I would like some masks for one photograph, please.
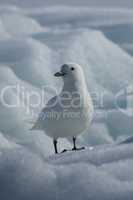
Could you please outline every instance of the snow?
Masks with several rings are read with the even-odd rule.
[[[133,58],[125,50],[121,49],[121,42],[133,43],[129,32],[125,27],[132,27],[132,10],[121,8],[82,8],[66,6],[57,6],[37,8],[21,8],[11,5],[0,7],[0,181],[0,197],[6,200],[10,199],[17,200],[41,199],[52,200],[56,199],[63,200],[73,199],[96,200],[120,200],[124,199],[132,200],[133,196],[133,140],[132,136],[133,124],[133,116],[128,114],[128,109],[116,108],[114,103],[115,95],[124,94],[125,88],[132,88],[133,67]],[[29,130],[32,126],[28,122],[28,120],[37,116],[42,107],[39,105],[35,108],[27,102],[27,97],[18,96],[16,88],[12,88],[6,91],[3,99],[9,104],[14,104],[18,97],[21,105],[14,108],[8,108],[3,105],[2,100],[2,92],[5,87],[18,85],[25,88],[27,93],[33,91],[41,95],[42,91],[42,87],[47,87],[46,96],[47,101],[53,94],[49,87],[56,89],[58,93],[62,86],[62,81],[57,81],[53,75],[64,62],[76,62],[83,66],[87,82],[88,89],[93,97],[97,95],[96,103],[99,103],[95,114],[97,119],[94,119],[92,126],[88,131],[79,137],[77,142],[79,146],[86,146],[86,149],[80,152],[68,152],[63,154],[55,155],[52,143],[52,139],[47,137],[44,133],[37,131],[33,133]],[[59,140],[59,151],[65,148],[72,148],[71,140]],[[126,39],[117,37],[122,30],[124,36],[127,32]],[[38,100],[33,95],[30,100],[34,103]],[[104,102],[100,101],[103,96]],[[100,117],[98,120],[98,112],[99,112]]]
[[[110,200],[115,199],[132,199],[133,191],[132,192],[133,182],[133,173],[132,169],[133,159],[133,146],[128,146],[124,145],[122,146],[102,146],[96,147],[92,150],[87,149],[81,152],[71,152],[64,154],[43,158],[37,155],[32,153],[21,147],[19,147],[15,150],[6,151],[1,151],[0,160],[0,168],[1,188],[0,193],[2,198],[8,200],[12,196],[13,199],[37,199],[35,198],[44,199],[63,199],[74,198],[78,200],[85,199],[95,200],[100,199],[106,199]]]

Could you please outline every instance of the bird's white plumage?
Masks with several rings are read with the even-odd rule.
[[[39,129],[45,131],[46,134],[51,137],[56,139],[59,137],[66,137],[72,136],[70,137],[76,136],[85,131],[90,125],[91,120],[92,122],[93,112],[93,106],[90,95],[89,95],[86,84],[83,72],[82,67],[77,64],[66,64],[61,67],[61,71],[57,73],[56,72],[56,76],[62,76],[64,84],[63,88],[60,94],[50,99],[45,107],[41,112],[38,119],[34,125],[32,129],[32,130],[36,130]]]

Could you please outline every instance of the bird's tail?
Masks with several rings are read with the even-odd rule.
[[[32,131],[37,130],[36,126],[34,125],[28,130]]]
[[[35,119],[28,119],[24,120],[25,122],[32,125],[33,126],[29,129],[30,131],[37,130],[38,130],[37,125],[37,123]]]
[[[25,119],[24,121],[30,124],[34,124],[35,122],[35,120],[33,119]]]

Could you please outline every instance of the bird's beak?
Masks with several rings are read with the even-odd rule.
[[[54,76],[59,77],[64,76],[66,74],[62,72],[58,72],[54,74]]]

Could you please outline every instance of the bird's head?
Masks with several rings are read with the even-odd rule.
[[[68,80],[66,81],[72,81],[70,80],[74,81],[78,81],[79,79],[79,81],[83,79],[84,81],[84,77],[82,67],[80,65],[73,63],[69,63],[71,64],[65,64],[61,66],[61,70],[53,75],[57,76],[55,77],[61,77],[65,80],[64,81]]]

